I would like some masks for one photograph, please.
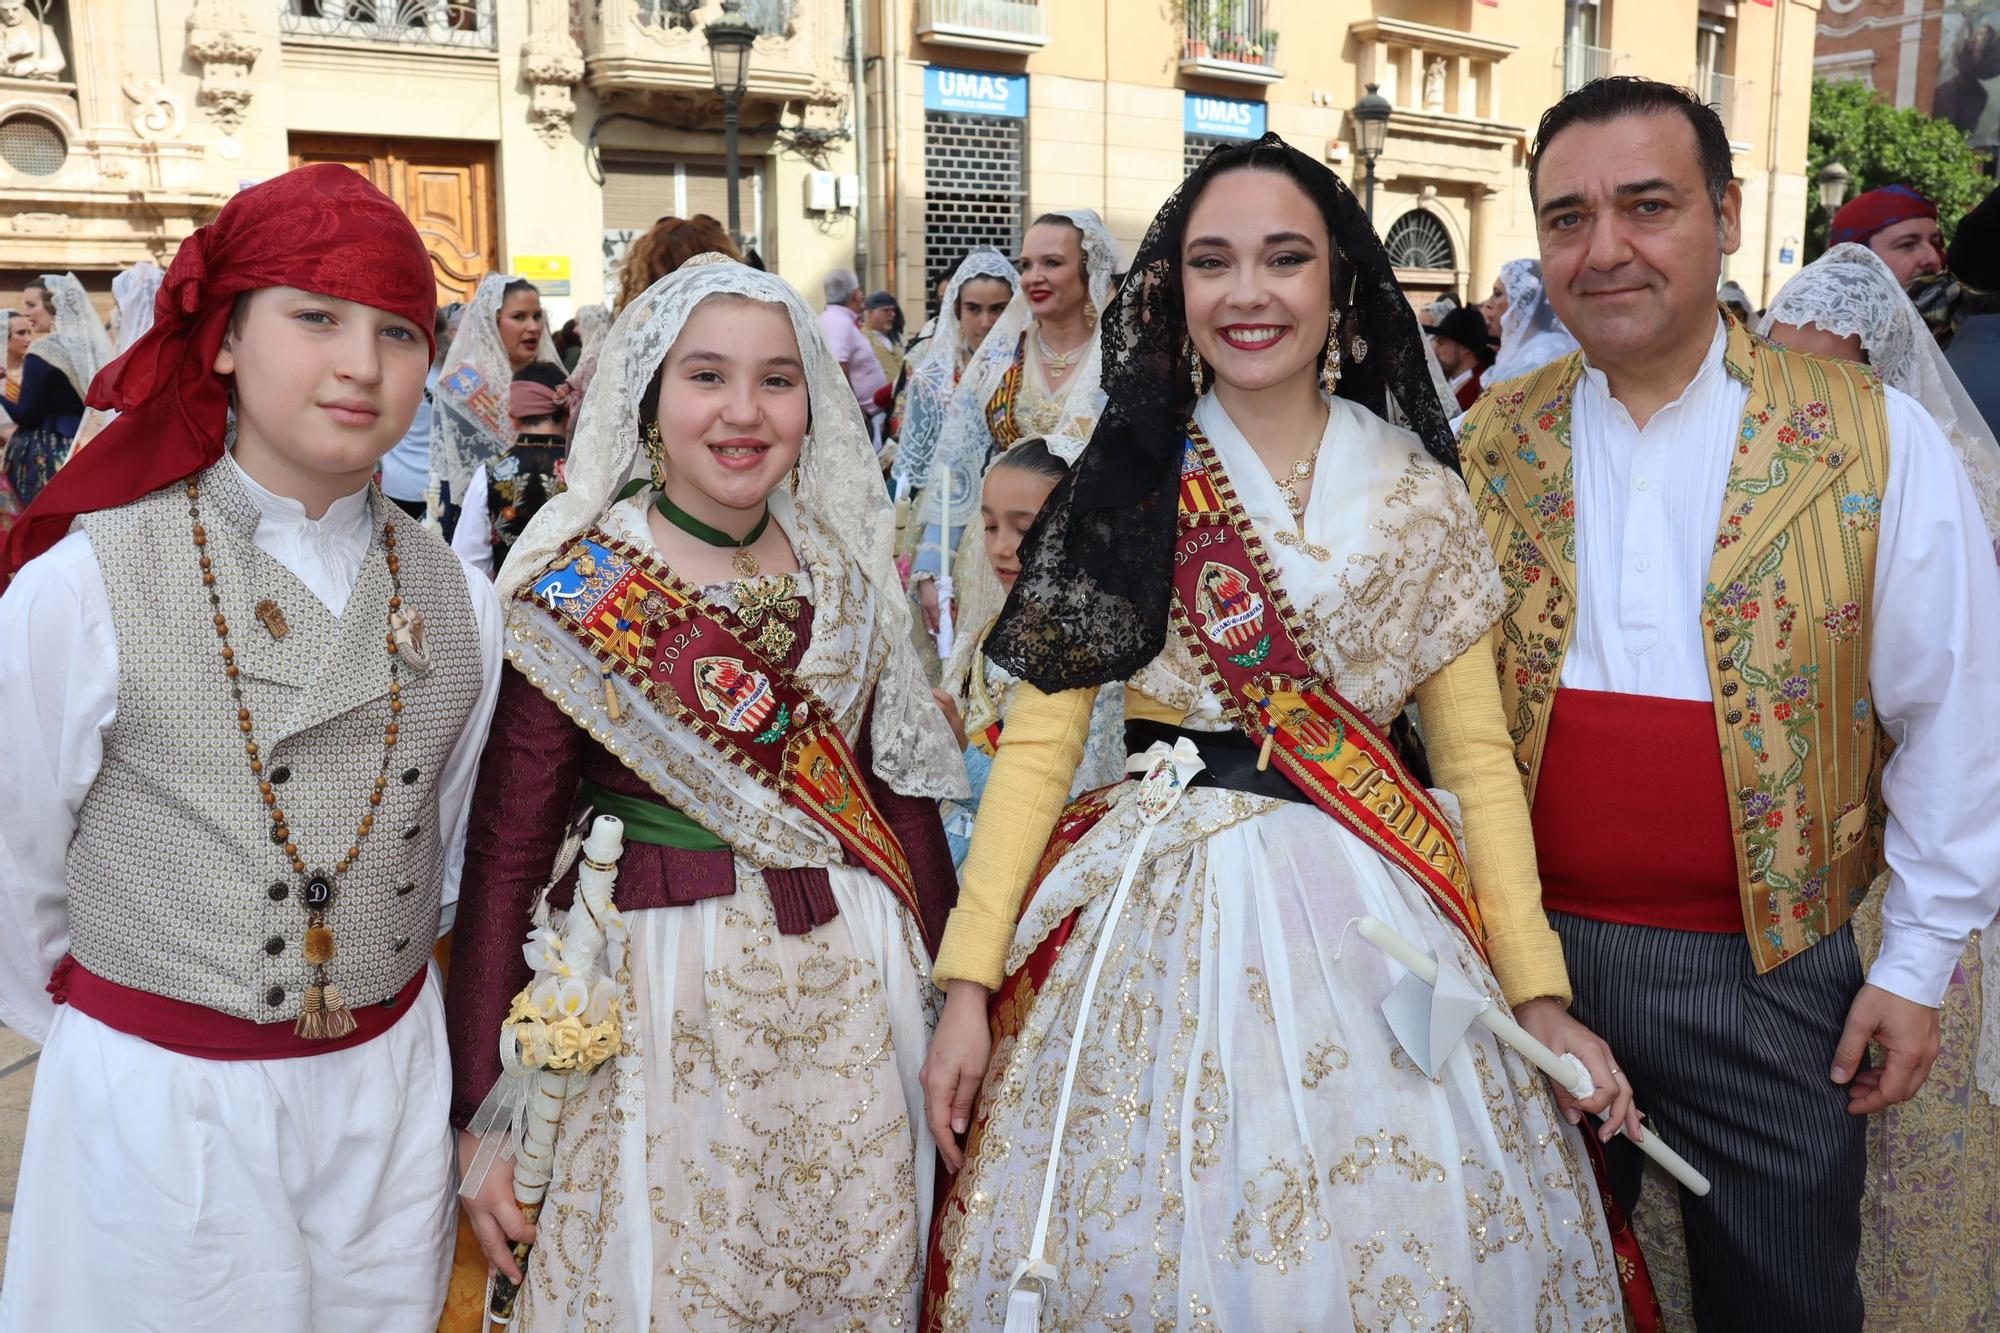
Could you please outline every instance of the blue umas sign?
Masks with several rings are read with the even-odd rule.
[[[1026,116],[1026,76],[999,74],[932,66],[925,70],[925,110],[986,115],[1019,119]]]
[[[1184,131],[1189,134],[1246,139],[1259,138],[1266,132],[1267,109],[1264,103],[1252,101],[1186,94],[1184,98]]]

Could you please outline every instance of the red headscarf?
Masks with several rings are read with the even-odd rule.
[[[1904,185],[1892,185],[1865,192],[1850,201],[1836,212],[1830,223],[1828,244],[1853,243],[1866,244],[1873,235],[1893,225],[1916,219],[1936,220],[1939,214],[1937,207],[1914,190]]]
[[[95,377],[86,400],[90,407],[115,409],[121,414],[52,479],[20,517],[6,540],[4,580],[62,538],[76,516],[123,505],[208,468],[223,454],[229,402],[229,382],[212,370],[238,294],[281,285],[361,303],[405,317],[432,339],[436,290],[430,258],[414,227],[397,205],[351,168],[333,163],[300,167],[235,195],[213,223],[196,230],[179,248],[156,297],[154,326]]]

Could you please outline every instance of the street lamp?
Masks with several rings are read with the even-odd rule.
[[[1815,177],[1819,201],[1824,211],[1830,215],[1836,212],[1844,201],[1852,178],[1850,173],[1837,159],[1826,163]]]
[[[1379,94],[1377,83],[1368,83],[1364,96],[1356,102],[1351,111],[1355,129],[1357,155],[1363,160],[1366,170],[1366,212],[1372,224],[1376,179],[1376,161],[1384,149],[1393,108],[1391,103]]]
[[[738,145],[739,105],[746,88],[752,45],[759,34],[757,29],[742,20],[739,0],[724,0],[721,16],[705,25],[704,32],[709,47],[715,88],[723,100],[726,141],[726,164],[728,199],[728,229],[733,242],[742,245],[738,191],[740,171]]]

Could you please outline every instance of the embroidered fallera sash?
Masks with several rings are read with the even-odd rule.
[[[601,663],[607,681],[614,672],[758,782],[781,794],[831,834],[887,885],[920,922],[923,918],[907,855],[868,793],[859,764],[829,711],[785,668],[768,658],[734,612],[706,601],[655,559],[593,527],[516,597],[545,609]]]
[[[1012,361],[986,405],[986,419],[997,452],[1004,452],[1018,441],[1021,433],[1015,418],[1015,405],[1023,378],[1026,335],[1025,331],[1018,340]]]
[[[1483,933],[1464,859],[1442,811],[1369,718],[1313,674],[1311,656],[1268,557],[1209,441],[1190,423],[1181,472],[1172,620],[1228,718],[1255,741],[1271,740],[1271,762],[1321,809],[1412,876],[1450,921],[1484,954]]]

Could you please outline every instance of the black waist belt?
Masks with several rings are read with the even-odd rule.
[[[1205,766],[1187,785],[1191,788],[1209,787],[1230,790],[1291,802],[1310,803],[1310,798],[1275,766],[1259,772],[1256,761],[1261,747],[1237,731],[1213,732],[1193,732],[1155,721],[1129,718],[1124,726],[1127,754],[1141,754],[1156,741],[1171,746],[1184,737],[1197,747]]]

